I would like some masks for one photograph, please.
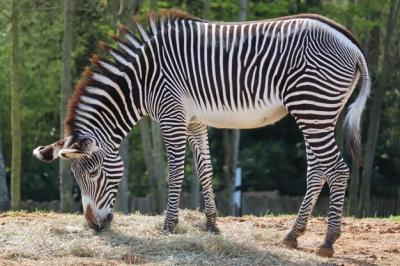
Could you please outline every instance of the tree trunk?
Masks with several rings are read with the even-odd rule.
[[[238,163],[239,147],[240,141],[240,130],[238,129],[228,130],[230,129],[225,129],[223,133],[224,152],[225,156],[224,163],[224,179],[225,189],[221,192],[222,204],[222,209],[225,214],[230,215],[236,215],[236,211],[233,200],[233,196],[235,188],[234,186],[235,182],[235,176],[236,170]],[[248,5],[247,0],[239,0],[239,12],[238,17],[239,21],[245,21],[247,17],[247,11]]]
[[[245,21],[247,18],[248,2],[247,0],[239,0],[239,13],[238,17],[239,21]]]
[[[348,215],[356,215],[357,213],[359,187],[360,177],[359,178],[360,172],[360,170],[358,166],[354,161],[352,164],[350,179],[349,192],[349,196],[346,213]]]
[[[223,145],[224,153],[223,176],[223,184],[224,188],[220,193],[220,198],[221,200],[218,207],[220,213],[227,215],[233,215],[233,182],[230,164],[231,159],[232,155],[232,143],[231,136],[232,130],[224,129],[223,132]]]
[[[370,215],[370,201],[371,179],[376,148],[380,124],[381,114],[387,75],[389,70],[390,47],[392,43],[394,32],[395,31],[400,8],[400,0],[391,0],[390,13],[388,19],[384,44],[383,58],[378,76],[378,80],[374,95],[370,118],[364,163],[364,169],[363,169],[358,212],[359,217]]]
[[[165,176],[160,177],[164,170],[164,162],[162,159],[162,150],[154,148],[161,146],[161,140],[159,126],[153,121],[146,117],[145,116],[138,124],[140,131],[142,146],[146,168],[149,176],[149,182],[152,208],[155,213],[161,213],[164,205],[165,181],[163,183]],[[133,29],[130,17],[131,14],[126,13],[126,18],[124,22],[129,28]],[[134,1],[133,6],[133,13],[138,13],[140,8],[140,1]],[[151,0],[150,3],[150,9],[155,11],[157,8],[157,1]]]
[[[198,171],[194,170],[192,174],[192,176],[190,180],[190,208],[193,209],[201,208],[202,204],[201,202],[202,200],[200,189],[200,183],[197,176],[197,172]],[[210,18],[211,13],[210,6],[210,0],[204,0],[203,5],[203,13],[202,17],[205,19],[209,20]],[[187,156],[188,160],[188,164],[189,163],[193,164],[193,169],[197,169],[196,168],[196,159],[193,152],[188,152],[193,155],[191,157]]]
[[[165,150],[164,148],[159,124],[151,119],[151,125],[153,145],[153,155],[155,167],[155,173],[157,185],[157,192],[159,195],[159,208],[156,212],[161,212],[166,204],[166,189],[167,177],[165,173],[166,169],[165,168],[164,154]],[[157,12],[157,0],[151,0],[151,5],[150,7],[152,11]]]
[[[165,205],[166,189],[166,176],[165,171],[164,150],[159,124],[151,119],[151,128],[152,132],[153,148],[154,172],[156,177],[157,187],[157,192],[160,198],[159,201],[160,208],[156,212],[161,212]]]
[[[12,150],[11,173],[11,205],[13,209],[17,209],[20,207],[21,195],[21,128],[20,105],[20,85],[19,62],[19,41],[18,37],[19,31],[18,4],[16,0],[12,0],[11,17],[11,33],[12,37],[11,58],[11,85],[12,89],[11,98],[11,120]]]
[[[211,11],[211,0],[204,0],[203,7],[203,18],[208,20],[210,19]]]
[[[166,184],[165,165],[163,153],[164,150],[160,131],[159,124],[154,121],[147,118],[144,118],[139,124],[146,167],[149,175],[149,181],[152,206],[153,211],[160,214],[166,204]],[[157,1],[155,0],[150,1],[150,9],[153,11],[157,11]]]
[[[335,136],[336,142],[340,152],[341,152],[343,155],[345,150],[343,146],[344,144],[344,140],[343,123],[346,109],[343,109],[340,113],[337,120],[335,128]],[[352,33],[353,23],[353,16],[347,16],[346,26]],[[311,7],[315,5],[320,5],[320,1],[318,0],[316,1],[306,1],[306,4],[311,6],[309,7]],[[350,0],[348,4],[349,4],[349,9],[352,10],[355,4],[355,0]]]
[[[150,0],[150,9],[153,11],[157,11],[158,7],[157,0]]]
[[[240,130],[236,129],[224,129],[223,132],[224,158],[224,168],[223,166],[224,174],[224,181],[225,189],[221,192],[222,204],[221,209],[224,214],[229,215],[235,215],[236,212],[233,200],[235,178],[236,168],[238,163],[238,159],[240,139]]]
[[[66,113],[67,104],[70,97],[72,84],[71,64],[73,29],[74,7],[74,0],[65,0],[64,5],[64,30],[62,48],[62,80],[60,92],[60,134],[64,135],[64,120]],[[74,203],[72,195],[73,182],[73,178],[70,173],[70,166],[71,162],[68,160],[60,160],[59,163],[60,196],[60,210],[63,212],[69,212],[74,211]]]
[[[380,50],[380,25],[375,25],[371,30],[366,32],[365,34],[363,47],[365,47],[364,51],[364,55],[369,63],[369,68],[370,72],[375,72],[376,67],[377,68]],[[348,215],[357,216],[358,212],[359,199],[360,187],[360,168],[353,160],[351,168],[350,180],[349,191],[349,198],[347,206],[346,214]],[[368,13],[368,19],[376,18],[381,16],[381,11],[373,13]]]
[[[122,158],[124,166],[124,171],[122,179],[120,182],[117,197],[117,203],[115,209],[122,212],[127,213],[129,210],[129,190],[128,186],[129,170],[129,134],[122,142],[119,150],[121,158]]]
[[[200,183],[196,174],[196,171],[194,170],[192,173],[190,187],[190,208],[193,209],[197,209],[201,207],[201,198]],[[193,169],[197,169],[196,168],[196,159],[193,153],[192,155],[188,161],[194,165]]]
[[[1,131],[2,133],[1,120],[0,123],[0,212],[5,211],[7,211],[10,207],[10,203],[8,189],[6,180],[5,169],[3,154],[2,142],[2,138]]]
[[[164,173],[165,169],[165,165],[163,157],[163,153],[161,136],[159,126],[155,121],[153,121],[148,118],[144,118],[139,123],[140,130],[145,162],[149,177],[150,192],[152,208],[153,212],[157,213],[161,213],[165,205],[165,186],[166,182]],[[157,10],[157,0],[150,0],[150,8],[153,12]],[[138,3],[135,13],[139,11],[139,0]]]
[[[116,210],[127,213],[129,210],[129,186],[128,188],[129,170],[130,163],[129,156],[129,134],[122,142],[120,148],[120,154],[124,164],[124,171],[122,179],[119,186],[117,197],[117,201]],[[113,11],[112,18],[113,27],[116,27],[118,23],[123,23],[128,24],[132,21],[130,17],[132,12],[135,8],[138,3],[135,1],[120,0],[118,1],[112,1],[116,3],[109,3],[114,5]]]
[[[149,181],[151,200],[152,208],[154,212],[159,213],[161,212],[161,197],[158,192],[158,183],[157,178],[155,173],[154,160],[152,152],[153,148],[152,147],[151,132],[149,124],[150,123],[149,119],[145,118],[139,122],[139,126],[141,135],[142,145],[142,150],[143,148],[145,162],[149,177]]]

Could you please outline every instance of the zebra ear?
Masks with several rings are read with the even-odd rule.
[[[75,159],[80,158],[84,156],[91,156],[93,152],[95,152],[99,150],[99,148],[96,144],[94,140],[88,137],[85,137],[81,138],[77,138],[73,141],[71,141],[65,145],[62,149],[60,149],[58,154],[61,159]]]
[[[44,162],[51,162],[59,158],[59,152],[62,148],[67,140],[67,138],[64,138],[54,143],[50,144],[46,146],[39,146],[35,149],[33,151],[33,155],[40,160]]]

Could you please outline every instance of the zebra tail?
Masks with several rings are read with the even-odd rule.
[[[362,164],[361,151],[361,135],[360,131],[361,121],[362,114],[365,107],[366,102],[369,95],[370,91],[371,82],[366,61],[363,55],[361,55],[358,61],[357,66],[361,74],[361,86],[359,92],[359,94],[354,102],[349,106],[344,122],[343,126],[344,130],[344,138],[346,143],[350,150],[353,160],[358,167]]]

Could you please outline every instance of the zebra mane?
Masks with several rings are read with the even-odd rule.
[[[150,39],[154,37],[161,31],[170,24],[176,21],[183,20],[204,21],[181,10],[173,9],[164,10],[157,13],[153,12],[149,12],[147,16],[148,21],[146,29],[141,21],[139,16],[132,16],[133,23],[140,38],[138,38],[130,31],[128,27],[122,24],[119,25],[119,30],[122,34],[122,38],[118,36],[114,35],[112,36],[116,42],[117,42],[121,49],[125,50],[126,47],[122,46],[127,43],[137,49],[145,45]]]
[[[75,87],[73,94],[69,101],[64,122],[65,131],[63,135],[67,136],[73,134],[75,115],[76,117],[76,110],[80,102],[80,98],[84,95],[86,88],[90,86],[93,80],[93,74],[105,74],[109,73],[111,68],[118,68],[118,64],[126,64],[127,59],[137,58],[140,50],[153,38],[161,31],[170,24],[179,20],[183,20],[204,21],[183,11],[174,9],[160,11],[159,13],[150,12],[147,16],[148,20],[147,27],[144,27],[138,16],[133,16],[132,20],[138,34],[136,35],[126,26],[122,24],[118,25],[120,35],[115,34],[111,34],[112,39],[116,42],[117,47],[115,48],[108,44],[100,41],[97,46],[99,47],[110,55],[112,60],[95,54],[90,57],[91,67],[85,67],[80,80]]]

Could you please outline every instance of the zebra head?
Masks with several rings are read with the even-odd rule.
[[[33,152],[34,156],[45,162],[51,162],[59,158],[67,160],[72,159],[71,171],[80,188],[85,219],[90,227],[96,230],[100,230],[110,224],[113,216],[112,211],[116,198],[118,186],[123,174],[123,164],[118,152],[113,153],[107,152],[104,149],[97,145],[95,140],[90,137],[74,137],[70,136],[49,145],[37,147]]]

